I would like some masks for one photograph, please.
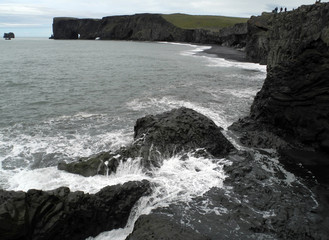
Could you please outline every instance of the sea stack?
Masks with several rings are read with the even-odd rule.
[[[15,38],[15,34],[12,32],[8,32],[10,33],[4,33],[3,38],[7,39],[5,40],[10,40],[11,38]]]

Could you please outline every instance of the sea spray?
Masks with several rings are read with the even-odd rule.
[[[227,159],[211,159],[200,157],[195,157],[188,153],[183,159],[180,155],[164,160],[163,165],[159,168],[155,168],[143,175],[141,168],[136,168],[134,161],[127,163],[120,164],[118,168],[124,169],[125,176],[129,175],[128,169],[130,169],[130,174],[136,174],[136,169],[139,169],[139,173],[152,183],[152,192],[151,196],[147,196],[140,199],[131,213],[129,220],[125,228],[103,233],[94,239],[103,240],[107,239],[116,240],[124,240],[128,234],[132,232],[135,222],[141,214],[148,214],[158,208],[163,208],[168,207],[172,204],[188,203],[196,197],[201,196],[213,187],[222,188],[223,186],[223,182],[226,176],[223,169],[224,165],[231,164]],[[116,174],[110,177],[122,176],[119,169]],[[200,206],[205,211],[204,206]]]

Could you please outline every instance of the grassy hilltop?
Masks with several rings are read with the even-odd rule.
[[[162,16],[169,22],[173,24],[178,27],[185,29],[202,29],[217,30],[226,27],[233,26],[234,24],[247,22],[248,18],[229,17],[221,16],[215,16],[199,15],[177,14],[163,14]]]

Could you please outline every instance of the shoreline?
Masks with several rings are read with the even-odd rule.
[[[212,54],[210,55],[215,55],[220,58],[223,58],[227,60],[231,60],[241,62],[250,62],[248,61],[247,61],[246,52],[241,50],[238,50],[234,48],[228,47],[212,44],[208,45],[204,45],[206,46],[210,46],[212,48],[204,50],[200,53]]]

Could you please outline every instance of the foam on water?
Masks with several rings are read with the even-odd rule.
[[[211,46],[195,45],[191,44],[173,43],[164,42],[162,43],[171,44],[189,46],[193,48],[194,49],[190,50],[182,51],[181,54],[183,56],[194,56],[196,57],[205,59],[208,63],[207,64],[208,67],[232,67],[242,69],[251,70],[260,72],[264,74],[266,74],[266,65],[261,65],[256,63],[244,62],[240,62],[217,57],[217,55],[211,55],[213,54],[205,55],[196,55],[199,53],[204,52],[204,51],[212,48]]]
[[[229,161],[222,159],[216,159],[198,158],[194,157],[190,154],[188,154],[188,158],[182,161],[181,156],[177,156],[167,159],[165,159],[162,166],[148,174],[148,178],[142,174],[147,179],[152,182],[152,192],[151,196],[143,197],[136,205],[130,216],[127,226],[123,229],[119,229],[108,232],[105,232],[96,237],[97,240],[104,240],[108,239],[115,240],[124,240],[129,233],[133,230],[134,223],[141,214],[148,214],[154,209],[161,207],[167,207],[171,204],[180,203],[189,203],[194,197],[201,196],[213,187],[223,187],[223,182],[226,176],[223,168],[225,164],[229,164]],[[225,209],[207,209],[203,205],[199,207],[203,211],[218,211],[218,214]]]
[[[144,179],[148,179],[149,177],[145,175],[139,165],[139,160],[135,159],[133,162],[131,159],[124,163],[121,163],[116,174],[108,176],[99,175],[92,177],[85,177],[75,174],[73,174],[58,170],[57,167],[51,167],[32,170],[25,169],[8,171],[0,171],[1,173],[5,173],[8,180],[6,189],[18,191],[27,191],[30,189],[38,189],[46,191],[58,188],[63,186],[65,187],[69,187],[71,191],[82,191],[86,193],[95,193],[104,187],[110,185],[122,184],[128,181],[140,181]]]
[[[246,62],[230,61],[223,58],[219,58],[205,57],[207,58],[209,63],[208,62],[207,66],[212,67],[232,67],[242,69],[250,70],[259,72],[266,73],[266,65],[261,65],[259,64]]]
[[[213,85],[205,84],[199,88],[213,98],[196,99],[191,96],[177,96],[169,90],[161,95],[147,95],[146,91],[139,92],[132,98],[124,98],[119,105],[114,107],[116,117],[109,116],[110,114],[96,114],[85,112],[80,112],[69,115],[56,116],[30,125],[19,122],[13,126],[7,126],[0,130],[0,188],[11,190],[23,190],[36,189],[49,190],[64,186],[68,187],[73,191],[83,191],[87,193],[95,193],[105,186],[146,179],[152,183],[152,195],[141,198],[132,211],[126,228],[103,233],[95,239],[123,240],[132,231],[134,223],[140,214],[147,214],[159,207],[165,207],[175,203],[188,203],[195,197],[201,196],[213,187],[223,187],[223,182],[226,176],[222,167],[230,161],[223,159],[216,159],[196,158],[189,154],[184,161],[180,156],[164,159],[162,167],[147,172],[140,166],[140,159],[129,159],[125,162],[121,162],[116,173],[109,176],[96,176],[87,178],[57,170],[57,160],[74,160],[79,157],[88,156],[102,151],[115,150],[124,145],[129,144],[132,140],[132,128],[124,124],[127,116],[131,117],[130,121],[134,121],[135,115],[143,116],[149,113],[156,114],[182,106],[191,108],[203,114],[225,129],[232,123],[232,116],[236,117],[235,109],[242,110],[236,105],[226,102],[220,103],[223,99],[218,95],[232,96],[242,101],[249,100],[256,91],[253,87],[234,86],[230,88],[225,85],[219,89],[214,90]],[[216,67],[236,70],[243,69],[251,73],[249,81],[261,81],[265,76],[266,67],[251,63],[241,63],[197,54],[211,47],[187,44],[173,43],[164,43],[189,47],[190,49],[182,51],[179,55],[198,58],[196,66],[202,65],[202,68],[215,69]],[[211,203],[205,203],[200,206],[199,212],[221,214],[227,213],[227,209],[219,207],[210,207]],[[142,80],[145,76],[141,75],[136,78],[130,79],[129,88],[139,87],[132,84]],[[204,80],[188,82],[189,86],[183,90],[192,90],[194,84],[198,84]],[[228,71],[231,76],[240,80],[245,79],[244,73],[233,75]],[[121,115],[115,111],[119,110],[129,111],[128,115]],[[233,110],[227,115],[227,105]],[[176,78],[177,76],[166,75],[165,78]],[[185,81],[178,81],[181,88]],[[103,101],[111,104],[111,98]],[[228,131],[224,131],[225,135],[230,136]],[[216,74],[212,71],[210,79]],[[109,72],[105,72],[106,80]],[[135,77],[135,71],[130,75]],[[105,111],[101,107],[99,112]],[[185,58],[180,56],[180,61]],[[175,62],[170,58],[170,63]],[[159,75],[154,75],[155,80]],[[126,62],[122,65],[126,68]],[[240,145],[235,141],[236,146]],[[230,139],[234,142],[234,138]]]
[[[223,127],[224,129],[228,127],[231,123],[227,121],[223,110],[217,105],[213,106],[209,105],[206,107],[200,105],[200,104],[188,101],[178,100],[173,97],[167,96],[169,97],[155,98],[151,98],[135,99],[132,101],[127,103],[127,106],[136,111],[147,109],[156,109],[156,113],[161,113],[161,112],[170,110],[174,108],[185,107],[190,108],[208,117],[214,121],[217,125]]]
[[[73,160],[79,157],[85,157],[98,152],[105,151],[110,149],[115,150],[129,143],[132,139],[132,132],[125,129],[111,130],[106,130],[108,119],[103,119],[103,115],[85,114],[79,114],[71,116],[61,116],[47,120],[37,125],[30,125],[22,123],[7,127],[0,130],[0,163],[1,168],[11,169],[25,167],[43,167],[56,165],[59,160]]]

